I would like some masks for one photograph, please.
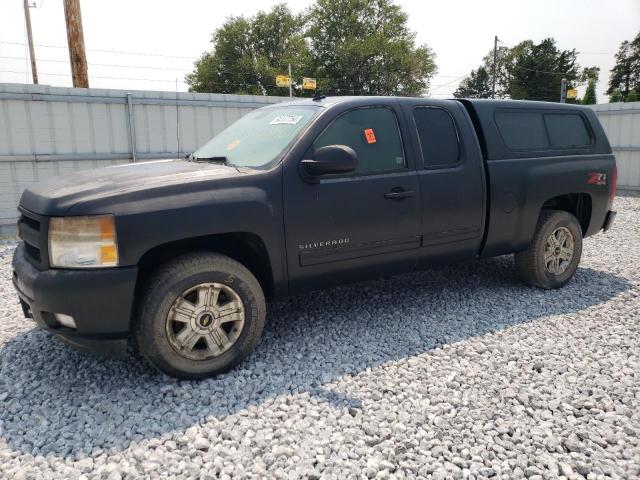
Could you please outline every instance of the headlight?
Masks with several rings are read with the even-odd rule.
[[[115,225],[115,221],[113,215],[102,215],[98,216],[72,217],[55,217],[50,219],[48,235],[49,239],[49,259],[52,267],[75,268],[86,268],[113,267],[118,265],[118,254]]]

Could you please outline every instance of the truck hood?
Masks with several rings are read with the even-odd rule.
[[[242,175],[236,168],[217,164],[189,162],[181,159],[173,159],[120,165],[76,172],[58,176],[31,186],[23,192],[20,202],[21,207],[40,215],[64,215],[70,208],[79,203],[132,194],[140,191],[208,181]]]

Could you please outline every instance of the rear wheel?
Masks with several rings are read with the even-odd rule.
[[[180,378],[194,379],[212,376],[230,369],[244,359],[258,343],[264,326],[266,308],[263,293],[258,282],[248,269],[231,258],[219,254],[199,253],[179,257],[160,267],[148,284],[141,305],[136,332],[136,339],[141,352],[156,367],[169,375]]]
[[[520,277],[526,282],[547,289],[562,287],[571,279],[577,269],[582,254],[582,231],[578,220],[569,212],[554,210],[544,210],[540,216],[532,242],[527,250],[515,254],[516,266]]]

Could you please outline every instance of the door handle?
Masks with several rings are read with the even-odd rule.
[[[384,199],[400,200],[414,196],[414,191],[410,190],[406,190],[399,188],[394,188],[393,190],[384,194]]]

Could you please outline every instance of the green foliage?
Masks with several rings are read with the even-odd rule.
[[[580,78],[583,83],[586,82],[587,86],[584,97],[582,98],[581,103],[585,105],[590,104],[597,104],[596,88],[599,77],[599,67],[592,66],[594,67],[585,67],[582,71]]]
[[[318,0],[309,10],[307,36],[309,40],[316,73],[321,89],[337,94],[374,95],[420,95],[427,91],[429,78],[436,72],[433,52],[425,45],[415,46],[415,34],[407,28],[407,14],[390,0]]]
[[[294,79],[300,77],[308,71],[310,61],[308,45],[302,33],[305,17],[293,14],[285,4],[275,5],[270,12],[260,12],[252,18],[238,17],[230,17],[214,34],[212,40],[214,47],[212,51],[204,53],[196,63],[194,72],[186,76],[186,82],[189,86],[189,90],[197,92],[236,93],[263,95],[282,95],[283,89],[275,86],[275,75],[287,73],[288,64],[292,64],[292,72]]]
[[[454,97],[461,98],[465,97],[472,98],[490,98],[492,95],[494,67],[494,54],[492,49],[483,59],[482,65],[476,70],[472,70],[470,74],[461,82],[458,88],[454,93]],[[508,67],[515,50],[503,46],[499,46],[496,53],[496,63],[495,67],[496,85],[495,98],[505,98],[509,96],[508,87],[509,72]]]
[[[599,79],[599,73],[601,68],[594,66],[592,67],[585,67],[582,71],[580,76],[582,83],[586,82],[587,83],[591,81],[595,81],[597,83]]]
[[[596,91],[596,81],[590,79],[584,96],[581,103],[585,105],[590,104],[597,104]]]
[[[636,102],[640,101],[640,88],[635,88],[629,92],[625,99],[625,102]]]
[[[191,91],[205,92],[286,95],[287,89],[275,87],[275,75],[286,74],[288,62],[292,64],[292,77],[299,82],[303,76],[317,77],[319,89],[326,93],[362,95],[419,95],[426,92],[430,79],[436,71],[433,52],[425,45],[415,46],[415,34],[407,28],[407,15],[391,0],[318,0],[304,15],[294,16],[285,4],[278,5],[268,12],[261,12],[252,18],[231,17],[212,35],[213,50],[204,54],[196,63],[194,72],[185,77]],[[295,96],[312,94],[301,89],[301,85],[294,84]]]
[[[492,94],[492,86],[490,74],[485,66],[481,66],[476,70],[472,70],[469,76],[462,81],[454,93],[454,97],[459,98],[491,98]]]
[[[640,33],[638,33],[632,42],[624,41],[620,46],[618,53],[615,55],[616,63],[611,72],[607,94],[612,95],[615,90],[619,90],[626,102],[628,96],[632,90],[640,88]]]
[[[496,84],[496,98],[506,98],[551,101],[559,101],[561,79],[565,77],[568,81],[567,88],[573,88],[574,83],[586,78],[597,78],[598,70],[595,66],[581,73],[576,61],[576,50],[559,50],[554,39],[548,38],[537,44],[530,40],[523,41],[513,47],[499,47],[495,66]],[[494,63],[493,50],[484,57],[482,66],[475,70],[462,82],[454,95],[458,97],[468,97],[485,98],[490,97]]]
[[[622,93],[620,89],[616,89],[612,91],[609,97],[610,103],[619,102],[636,102],[640,101],[640,86],[630,90],[626,96]]]
[[[622,102],[623,101],[623,97],[622,93],[619,89],[615,89],[610,93],[609,100],[610,103]]]
[[[561,79],[566,78],[568,82],[567,88],[574,88],[574,84],[592,79],[597,82],[598,67],[592,67],[581,72],[576,60],[576,50],[561,50],[557,48],[555,40],[549,37],[537,44],[530,40],[523,41],[511,48],[499,47],[495,68],[496,76],[496,98],[506,98],[550,101],[559,102]],[[482,66],[475,70],[464,80],[454,95],[482,98],[487,98],[487,85],[491,86],[493,71],[493,50],[484,57]],[[489,76],[483,81],[480,68]]]
[[[509,74],[507,90],[512,99],[522,99],[548,101],[559,101],[561,78],[567,78],[567,89],[574,88],[574,82],[578,79],[580,72],[579,67],[576,62],[576,50],[559,50],[554,39],[547,38],[537,45],[530,41],[523,42],[518,46],[511,57],[507,69]]]

